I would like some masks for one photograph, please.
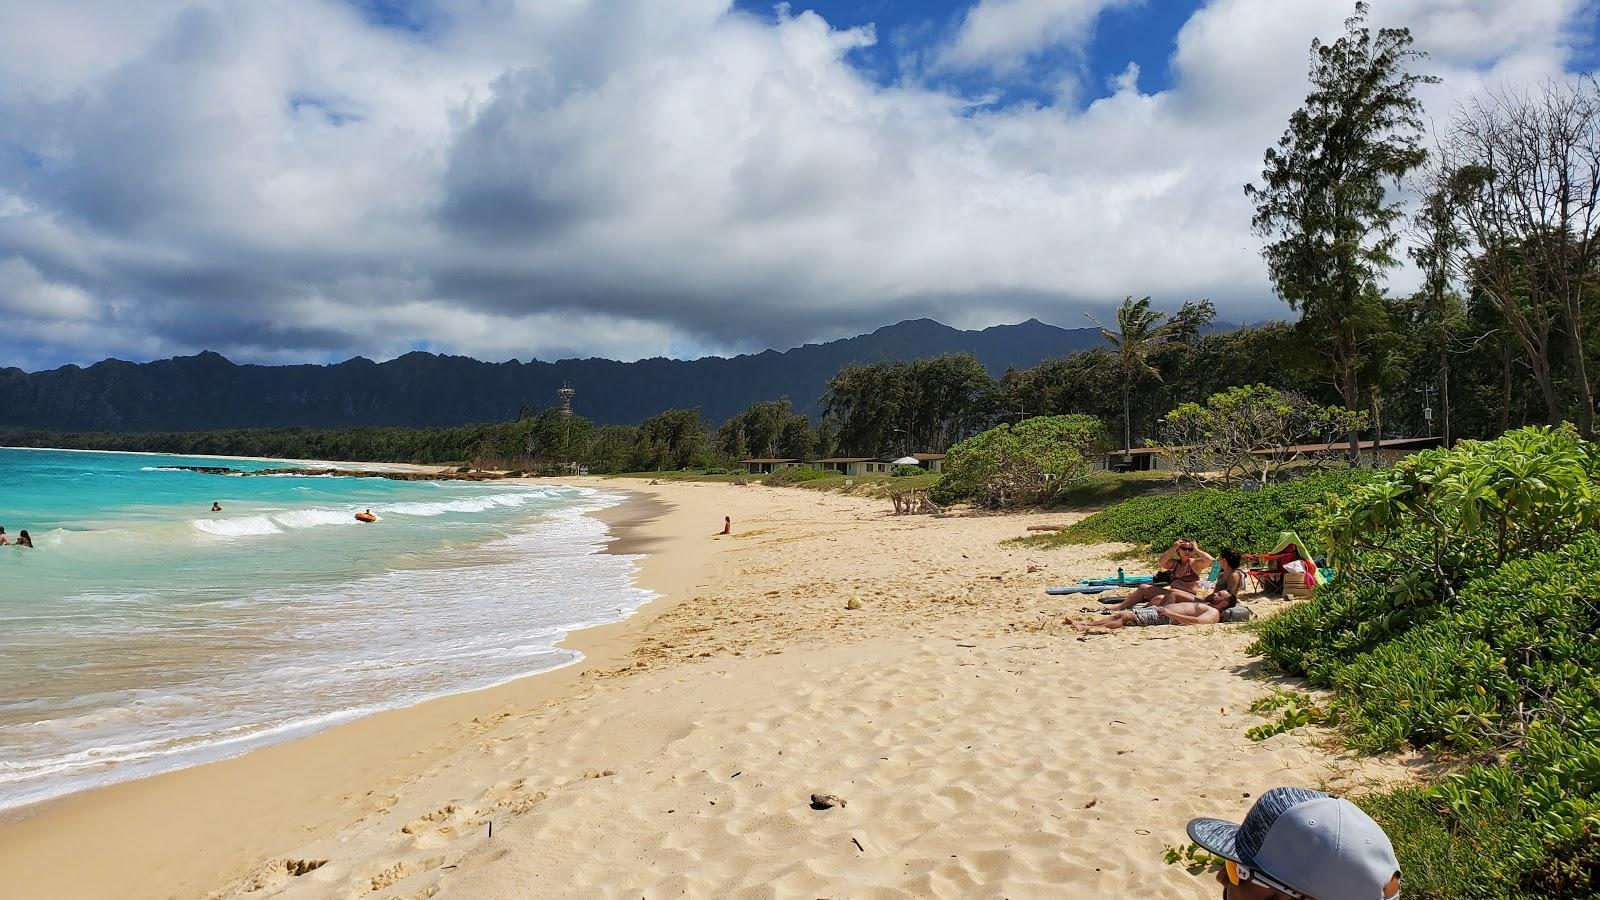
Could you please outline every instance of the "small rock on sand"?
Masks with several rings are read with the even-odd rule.
[[[843,807],[847,805],[847,801],[835,795],[818,793],[812,793],[810,807],[815,810],[823,810],[835,807]]]
[[[858,610],[863,608],[863,604],[859,598],[853,596],[847,601],[845,609],[850,610]]]

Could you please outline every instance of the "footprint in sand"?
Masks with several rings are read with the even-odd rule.
[[[428,829],[436,823],[442,822],[454,815],[458,810],[458,805],[451,803],[415,819],[403,826],[401,830],[403,834],[414,835],[419,834]]]

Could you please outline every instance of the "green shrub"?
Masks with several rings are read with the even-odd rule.
[[[1254,649],[1280,668],[1337,690],[1336,708],[1355,745],[1369,749],[1415,746],[1478,753],[1483,761],[1419,795],[1446,819],[1445,827],[1475,832],[1483,822],[1493,822],[1497,840],[1453,845],[1465,860],[1445,867],[1465,879],[1446,896],[1595,897],[1600,850],[1600,572],[1600,544],[1593,482],[1600,469],[1598,450],[1565,427],[1521,429],[1489,442],[1467,442],[1453,450],[1424,452],[1344,493],[1321,523],[1340,564],[1340,579],[1313,599],[1261,624]],[[1402,854],[1441,843],[1428,827],[1390,830]]]
[[[785,468],[781,468],[767,475],[762,480],[762,484],[770,486],[780,486],[794,484],[831,477],[835,474],[807,466],[791,466]]]
[[[1003,424],[958,443],[948,451],[944,474],[932,493],[934,501],[944,503],[968,500],[991,507],[1048,502],[1058,491],[1085,478],[1091,471],[1089,456],[1092,450],[1104,446],[1108,440],[1103,424],[1093,416],[1067,415],[1030,418],[1013,425]]]
[[[924,474],[925,470],[920,466],[914,465],[899,465],[890,473],[894,477],[901,477],[916,476]]]
[[[1249,492],[1237,489],[1202,489],[1181,494],[1136,497],[1094,514],[1060,533],[1057,543],[1128,542],[1159,553],[1181,537],[1189,537],[1214,554],[1221,546],[1247,551],[1268,549],[1282,530],[1309,530],[1330,495],[1339,493],[1374,477],[1370,471],[1341,470]]]

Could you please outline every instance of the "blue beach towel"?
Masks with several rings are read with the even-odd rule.
[[[1051,587],[1046,589],[1045,593],[1052,595],[1089,594],[1096,594],[1114,589],[1117,585],[1082,584],[1068,587]]]

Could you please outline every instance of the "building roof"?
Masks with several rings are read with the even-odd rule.
[[[824,463],[850,463],[876,461],[876,458],[866,457],[832,457],[818,460],[815,462]]]
[[[1191,447],[1185,446],[1171,448],[1165,447],[1137,447],[1126,451],[1120,448],[1105,452],[1107,456],[1140,455],[1150,455],[1162,453],[1172,449],[1194,449]]]
[[[1385,449],[1410,450],[1441,446],[1443,442],[1442,436],[1427,437],[1385,438],[1380,441],[1362,440],[1358,445],[1360,450]],[[1338,451],[1348,449],[1348,440],[1328,443],[1303,444],[1286,447],[1261,449],[1250,452],[1260,455],[1291,453],[1314,453]],[[1106,452],[1107,457],[1128,455],[1135,456],[1161,454],[1171,450],[1193,450],[1196,446],[1185,445],[1176,447],[1138,447],[1125,451],[1119,448]]]
[[[1443,439],[1439,435],[1430,437],[1390,438],[1377,440],[1362,440],[1358,442],[1358,450],[1387,449],[1424,449],[1443,445]],[[1284,448],[1275,448],[1252,451],[1258,454],[1289,453],[1311,453],[1341,451],[1349,448],[1349,441],[1296,445]]]
[[[942,460],[946,458],[948,454],[942,453],[914,453],[910,455],[920,461],[931,461]]]
[[[796,463],[801,461],[793,458],[754,458],[750,459],[740,460],[741,464],[766,464],[789,463]]]

